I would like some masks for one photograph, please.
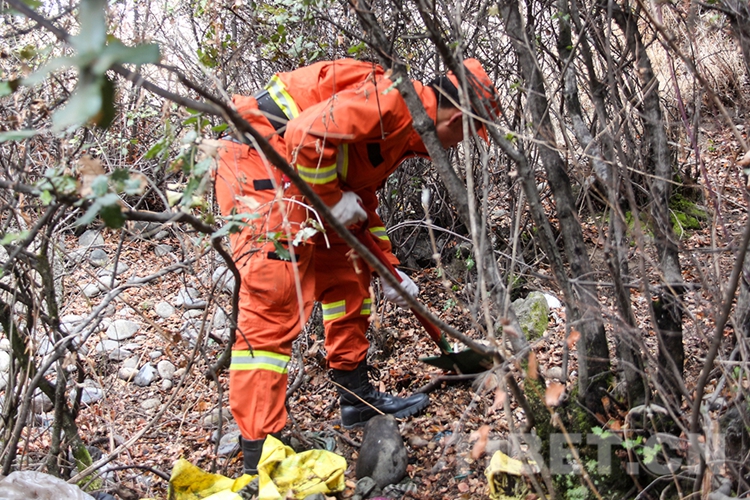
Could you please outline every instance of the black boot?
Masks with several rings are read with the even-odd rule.
[[[241,437],[240,436],[240,441],[243,457],[244,473],[250,475],[254,475],[258,474],[257,466],[261,457],[263,445],[266,439],[252,440],[247,440]]]
[[[403,418],[415,414],[427,406],[430,398],[425,394],[416,394],[403,398],[398,397],[376,391],[369,381],[367,363],[364,361],[359,364],[355,370],[347,371],[332,369],[332,379],[344,388],[336,386],[340,396],[342,423],[344,428],[356,427],[364,424],[373,417],[381,413],[390,414],[397,418]]]

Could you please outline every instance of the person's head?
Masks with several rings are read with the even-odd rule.
[[[439,76],[429,83],[436,93],[438,104],[437,115],[435,124],[438,138],[445,149],[456,146],[463,138],[463,113],[459,105],[458,78],[454,73],[449,71],[446,75]],[[489,77],[479,62],[475,59],[468,59],[463,62],[466,73],[468,83],[480,99],[486,110],[491,118],[497,116],[498,102],[497,93]],[[487,132],[481,121],[477,119],[474,124],[477,134],[486,141],[488,140]],[[473,114],[478,117],[479,113],[473,110]]]

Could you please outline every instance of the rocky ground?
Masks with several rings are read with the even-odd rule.
[[[84,363],[70,372],[81,376],[76,385],[82,393],[79,423],[82,436],[95,450],[95,460],[121,448],[103,471],[104,489],[124,499],[166,498],[166,477],[180,456],[203,468],[234,477],[241,473],[241,463],[236,444],[238,431],[229,413],[226,370],[213,380],[204,375],[225,348],[229,335],[227,315],[233,284],[221,262],[198,234],[185,233],[181,228],[134,225],[123,239],[120,232],[88,231],[60,242],[60,265],[64,268],[62,330],[77,336]],[[458,380],[443,377],[441,370],[419,362],[419,357],[435,355],[437,350],[409,312],[378,303],[370,358],[382,377],[374,382],[381,389],[403,394],[418,390],[429,391],[431,403],[426,411],[399,424],[408,449],[408,476],[411,482],[397,498],[487,498],[486,467],[493,452],[506,446],[504,440],[511,427],[524,422],[523,411],[506,401],[494,380]],[[351,497],[355,486],[354,469],[363,432],[339,427],[337,398],[323,367],[323,339],[318,329],[310,326],[299,339],[290,369],[289,423],[283,434],[297,446],[326,446],[345,457],[350,465],[343,499]],[[747,207],[740,169],[731,162],[737,146],[725,133],[706,131],[705,135],[715,146],[706,157],[714,192],[720,195],[723,219],[686,233],[683,242],[693,260],[684,259],[686,281],[696,282],[701,274],[717,285],[724,281],[733,259],[730,252],[710,253],[701,249],[726,248],[725,235],[736,236],[744,225]],[[534,346],[539,370],[551,381],[562,378],[562,358],[565,330],[565,311],[556,304],[551,281],[530,277],[525,287],[547,293],[551,305],[547,330]],[[415,270],[412,276],[421,289],[420,299],[445,320],[471,335],[478,333],[459,305],[463,282],[443,289],[436,269]],[[704,326],[714,314],[708,289],[688,294],[690,312],[686,326],[687,384],[690,388],[706,346]],[[49,445],[50,402],[37,395],[34,406],[36,418],[23,443],[24,460],[30,464],[41,464]],[[602,255],[602,221],[593,216],[582,219],[594,260]],[[643,298],[634,292],[639,324],[653,340]],[[8,342],[0,338],[0,375],[8,371]],[[576,383],[575,348],[569,364],[568,388]],[[38,339],[36,353],[42,357],[52,349],[47,339]],[[611,294],[602,292],[602,306],[611,307]]]

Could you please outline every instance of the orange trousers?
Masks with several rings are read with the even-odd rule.
[[[372,303],[370,292],[371,269],[360,259],[353,257],[349,247],[337,236],[329,231],[330,249],[319,239],[316,244],[303,244],[295,247],[286,243],[287,230],[293,232],[308,216],[297,204],[278,202],[281,197],[295,196],[278,188],[283,182],[282,175],[255,150],[236,142],[223,141],[215,177],[216,198],[223,216],[248,213],[247,226],[230,235],[233,257],[241,275],[237,333],[232,350],[229,387],[230,408],[244,439],[256,440],[281,430],[287,422],[285,395],[288,381],[287,372],[292,346],[310,315],[314,299],[322,302],[329,368],[351,370],[366,358],[369,343],[366,338]],[[386,248],[390,250],[382,223],[372,211],[371,219],[377,226],[370,230],[381,237]],[[283,138],[272,136],[272,145],[279,151],[284,151]],[[284,249],[294,253],[294,262],[282,260]],[[280,239],[275,242],[266,237],[270,232]],[[268,123],[252,123],[259,129]]]

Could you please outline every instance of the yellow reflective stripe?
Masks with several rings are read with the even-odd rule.
[[[348,173],[349,159],[348,144],[341,144],[338,149],[337,165],[336,165],[340,180],[346,181]]]
[[[333,181],[337,178],[336,166],[332,165],[327,167],[311,168],[297,165],[297,170],[301,179],[310,184],[325,184]]]
[[[372,299],[370,298],[365,298],[363,302],[361,309],[361,315],[365,315],[369,316],[371,313],[371,309]]]
[[[230,370],[265,370],[283,374],[287,373],[287,368],[290,358],[289,356],[271,352],[258,350],[252,351],[234,351],[233,349]]]
[[[275,74],[266,87],[271,97],[289,119],[296,118],[299,114],[299,110],[294,100],[286,90],[284,83]]]
[[[345,299],[340,301],[334,302],[326,304],[322,304],[323,318],[324,321],[330,321],[341,317],[346,314],[346,303]]]
[[[374,226],[369,228],[369,231],[375,236],[379,239],[386,241],[390,241],[386,231],[386,228],[381,226]]]

